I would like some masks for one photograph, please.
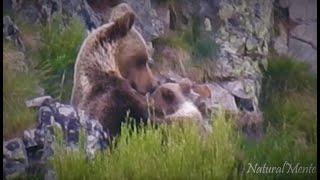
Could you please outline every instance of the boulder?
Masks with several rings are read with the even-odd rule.
[[[3,162],[5,175],[8,178],[19,177],[17,176],[32,174],[32,170],[42,173],[45,179],[55,179],[56,177],[55,173],[46,165],[48,161],[54,154],[58,150],[55,148],[64,149],[68,152],[71,151],[77,151],[81,148],[85,149],[88,158],[93,158],[97,150],[103,150],[107,148],[107,133],[103,131],[102,125],[97,120],[91,119],[81,110],[76,110],[72,105],[62,104],[51,99],[42,97],[32,107],[38,107],[38,119],[36,128],[29,129],[25,130],[22,139],[17,138],[4,142],[3,148],[4,154]],[[79,147],[81,131],[85,132],[84,133],[85,142],[84,147]],[[62,135],[62,139],[57,139],[59,133]]]
[[[26,173],[28,166],[28,161],[27,154],[23,141],[19,138],[15,138],[10,140],[3,143],[3,170],[6,177],[8,179],[20,177],[24,174]]]
[[[304,21],[316,21],[317,17],[317,0],[290,0],[289,13],[290,19],[296,22],[300,23]]]
[[[11,16],[4,16],[3,19],[3,38],[9,40],[13,42],[16,47],[20,50],[24,51],[25,49],[18,27],[14,24],[10,17]]]
[[[295,28],[290,31],[290,35],[295,38],[305,42],[307,42],[315,48],[317,47],[317,23],[313,22],[312,23],[302,24],[295,27]]]
[[[289,49],[288,54],[291,58],[292,57],[298,61],[304,62],[310,65],[312,71],[316,73],[317,71],[317,50],[313,48],[310,44],[303,42],[294,38],[289,38]]]

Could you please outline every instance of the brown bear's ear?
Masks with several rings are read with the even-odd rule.
[[[179,84],[181,89],[184,94],[189,94],[191,90],[192,86],[192,83],[189,79],[185,78],[184,79],[183,78]]]
[[[114,33],[113,36],[119,36],[121,37],[126,35],[131,29],[134,23],[136,17],[134,13],[129,11],[125,13],[125,14],[118,18],[114,20],[115,25],[113,26],[115,27],[113,33]]]
[[[163,88],[162,87],[161,92],[162,97],[166,102],[171,103],[174,101],[175,97],[175,95],[173,91],[167,88]]]

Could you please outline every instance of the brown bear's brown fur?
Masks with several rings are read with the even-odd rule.
[[[148,116],[146,99],[143,95],[154,88],[155,82],[147,63],[149,58],[144,40],[138,32],[132,27],[135,19],[134,12],[130,10],[131,8],[125,4],[121,4],[113,10],[112,17],[109,23],[98,28],[89,35],[84,42],[79,52],[75,66],[74,83],[71,101],[73,105],[89,114],[92,118],[97,119],[102,123],[104,130],[108,131],[112,137],[118,134],[120,131],[121,124],[125,119],[128,109],[130,112],[130,116],[138,120],[142,119],[146,120]],[[116,12],[123,11],[120,13]]]
[[[96,80],[95,85],[92,89],[90,96],[88,96],[88,100],[84,102],[83,107],[84,111],[87,112],[90,117],[97,119],[101,122],[105,131],[107,131],[110,136],[113,137],[119,133],[121,127],[121,123],[125,122],[126,115],[128,110],[130,111],[130,117],[134,118],[138,122],[142,119],[146,122],[148,115],[148,109],[147,102],[145,97],[135,91],[130,85],[126,79],[120,78],[115,74],[111,73],[107,73],[101,72],[99,75],[97,71],[93,78],[100,77]],[[88,79],[91,79],[90,75]],[[108,81],[104,80],[108,78]]]
[[[132,87],[142,94],[146,94],[148,92],[153,90],[156,85],[156,83],[148,64],[149,57],[146,44],[143,38],[133,26],[135,15],[131,8],[126,4],[122,3],[114,8],[111,14],[111,18],[109,23],[102,26],[92,32],[85,40],[81,48],[76,61],[75,67],[74,82],[71,100],[71,103],[77,107],[81,108],[83,102],[90,93],[92,87],[95,86],[94,78],[92,82],[88,80],[88,75],[95,71],[99,70],[107,73],[111,72],[116,74],[120,77],[128,80]]]

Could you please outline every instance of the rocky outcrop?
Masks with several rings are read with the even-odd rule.
[[[4,173],[7,179],[9,179],[24,176],[29,174],[31,175],[35,172],[42,172],[39,175],[45,178],[53,178],[54,174],[48,165],[46,161],[54,155],[56,148],[65,148],[67,152],[80,150],[78,148],[84,148],[88,158],[92,158],[97,150],[107,149],[107,134],[103,131],[102,126],[97,120],[93,120],[88,118],[83,111],[79,112],[75,110],[72,106],[63,104],[56,102],[48,96],[44,96],[29,101],[26,104],[38,109],[38,119],[36,128],[25,130],[23,137],[15,138],[4,142],[3,147],[3,163]],[[85,143],[84,147],[80,147],[80,131],[84,132]],[[62,134],[61,140],[57,139],[58,134]],[[60,144],[57,142],[62,141]]]
[[[274,20],[279,21],[276,23],[279,33],[274,39],[274,48],[277,53],[283,55],[287,55],[299,61],[305,62],[311,66],[311,70],[316,73],[317,69],[317,7],[317,0],[290,0],[292,1],[284,0],[278,0],[274,2],[275,6],[275,11],[278,13]]]
[[[18,1],[14,0],[5,0],[7,8],[12,10],[18,17],[27,22],[31,24],[36,23],[47,23],[51,21],[54,16],[58,15],[62,15],[66,19],[67,19],[73,16],[76,16],[80,18],[84,24],[87,30],[91,30],[94,29],[102,24],[102,20],[96,15],[88,4],[86,0],[46,0],[28,1],[22,0]]]
[[[124,2],[128,3],[133,9],[136,12],[137,16],[137,21],[135,22],[135,26],[137,29],[142,35],[147,42],[151,41],[156,38],[164,34],[165,28],[165,24],[169,23],[168,22],[168,17],[164,17],[168,15],[169,14],[164,14],[164,16],[160,16],[160,13],[158,16],[158,12],[151,5],[151,1],[149,0],[136,1],[134,0],[125,0]]]
[[[24,43],[23,43],[20,32],[18,28],[14,23],[10,17],[8,16],[4,16],[3,19],[3,38],[7,40],[12,41],[17,48],[22,51],[26,50],[25,49]]]
[[[216,40],[221,48],[217,64],[216,76],[225,81],[225,87],[235,95],[240,98],[249,100],[253,106],[253,111],[259,111],[258,104],[259,104],[258,99],[261,87],[261,79],[262,77],[260,67],[259,65],[267,66],[268,45],[270,41],[270,32],[272,25],[272,14],[273,6],[271,1],[238,1],[238,5],[228,1],[221,1],[220,4],[219,17],[223,20],[224,24],[218,31]]]

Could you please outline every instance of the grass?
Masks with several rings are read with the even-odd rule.
[[[23,61],[28,66],[29,72],[23,72],[17,71],[14,64],[20,60],[15,60],[15,56],[10,54],[14,48],[10,43],[4,42],[4,52],[10,55],[8,60],[4,60],[4,86],[3,90],[4,106],[3,112],[4,114],[4,137],[9,138],[18,135],[23,130],[34,124],[36,118],[34,110],[26,108],[24,101],[36,95],[36,86],[39,85],[43,87],[47,94],[64,102],[68,101],[71,95],[71,91],[73,82],[73,69],[79,46],[80,46],[84,36],[84,29],[78,20],[72,19],[70,23],[64,29],[61,27],[62,21],[61,17],[57,17],[50,25],[42,26],[43,25],[31,26],[23,22],[18,17],[14,17],[19,27],[24,40],[32,40],[32,45],[27,41],[27,52],[24,53],[25,57]],[[40,39],[37,38],[39,33]]]
[[[317,150],[316,146],[317,140],[316,131],[317,122],[316,111],[317,97],[316,76],[312,74],[305,64],[294,61],[290,58],[281,56],[282,57],[273,57],[269,59],[269,65],[268,69],[264,74],[262,100],[262,109],[264,113],[264,119],[266,126],[266,136],[262,142],[258,144],[247,144],[243,147],[246,154],[246,162],[257,163],[261,164],[266,163],[270,166],[271,165],[282,167],[285,161],[290,163],[294,166],[299,163],[302,166],[316,166]],[[308,178],[315,179],[316,174],[307,174],[282,173],[278,174],[244,174],[247,179],[289,179],[303,179]]]
[[[277,166],[282,167],[285,162],[291,163],[294,167],[297,163],[302,166],[316,166],[316,145],[317,141],[316,116],[317,90],[316,77],[309,70],[307,65],[293,61],[286,57],[270,57],[269,66],[264,75],[261,108],[264,113],[264,118],[266,133],[262,141],[258,143],[252,143],[244,141],[241,134],[234,129],[232,119],[226,119],[223,113],[212,118],[213,128],[213,133],[204,139],[199,138],[197,129],[193,126],[188,126],[184,129],[174,126],[163,126],[157,129],[149,125],[141,133],[135,129],[132,133],[127,125],[123,125],[123,130],[116,147],[111,151],[99,153],[95,159],[87,161],[83,150],[77,153],[67,153],[62,149],[58,150],[52,163],[59,179],[177,179],[307,179],[314,179],[316,174],[273,173],[263,174],[247,173],[249,164],[263,166],[264,162],[268,166]],[[40,27],[42,44],[35,58],[39,61],[35,71],[32,67],[27,73],[14,70],[9,64],[4,63],[4,84],[3,88],[4,108],[3,132],[4,138],[11,137],[16,133],[21,131],[35,122],[35,112],[25,107],[24,101],[35,95],[35,88],[40,81],[48,94],[66,101],[70,96],[72,84],[74,60],[83,37],[83,29],[77,21],[72,21],[66,29],[60,30],[59,19],[48,27]],[[187,50],[199,57],[205,57],[214,55],[214,48],[207,45],[206,38],[201,39],[197,27],[190,31],[184,31],[180,36],[164,39],[167,44]],[[5,50],[13,47],[5,44]],[[65,78],[61,84],[63,73]]]
[[[233,128],[231,121],[226,122],[222,113],[214,120],[214,134],[210,134],[205,140],[201,140],[196,126],[192,125],[187,126],[187,129],[183,129],[176,126],[163,126],[156,129],[150,125],[145,128],[143,132],[138,133],[136,128],[131,133],[127,125],[124,125],[121,137],[117,141],[117,147],[110,151],[99,154],[94,161],[87,162],[84,157],[83,153],[64,155],[66,153],[57,154],[53,160],[55,169],[57,172],[59,179],[152,179],[179,179],[188,177],[190,179],[205,179],[209,178],[220,179],[228,176],[232,170],[233,165],[236,161],[236,150],[239,148],[238,137]],[[216,162],[224,162],[222,165]]]
[[[43,25],[42,24],[32,25],[25,22],[19,17],[13,16],[15,22],[19,28],[22,35],[23,35],[23,39],[27,47],[25,54],[28,58],[33,60],[32,65],[35,71],[39,74],[41,86],[46,90],[46,93],[64,102],[68,102],[71,95],[73,80],[73,70],[78,51],[85,36],[85,29],[80,21],[76,18],[72,18],[66,23],[61,14],[53,17],[51,23]]]
[[[4,62],[3,77],[3,107],[4,105],[3,112],[3,136],[5,139],[10,138],[19,133],[26,128],[32,125],[35,121],[36,116],[34,111],[26,107],[24,102],[35,95],[36,85],[37,87],[38,81],[36,75],[30,72],[20,72],[12,68],[10,64]]]
[[[156,129],[149,124],[143,131],[134,130],[131,134],[127,125],[123,125],[123,130],[116,147],[109,151],[97,154],[96,158],[90,161],[85,160],[84,153],[67,153],[60,151],[53,160],[53,164],[59,179],[307,179],[316,179],[316,173],[287,173],[290,164],[293,168],[297,165],[302,167],[316,167],[316,99],[315,76],[308,73],[306,66],[284,57],[270,59],[269,69],[265,72],[264,87],[264,99],[262,105],[266,126],[266,133],[261,142],[255,143],[245,141],[241,133],[236,130],[232,120],[228,118],[222,113],[212,117],[213,133],[204,139],[199,136],[198,129],[191,125],[182,129],[176,126],[162,126]],[[286,162],[286,168],[283,173],[254,173],[249,167],[249,162],[253,167],[256,165],[262,167],[282,167]]]
[[[317,80],[315,75],[309,71],[308,66],[305,64],[293,61],[286,57],[277,57],[269,60],[269,68],[265,73],[263,87],[264,91],[262,101],[262,108],[265,113],[266,122],[272,123],[274,127],[280,129],[284,125],[293,132],[299,131],[305,132],[308,140],[312,140],[313,142],[316,134],[316,121],[317,87]]]
[[[41,40],[43,44],[40,48],[37,55],[38,63],[36,69],[42,73],[41,83],[50,95],[57,98],[64,102],[69,100],[71,93],[73,81],[73,70],[76,57],[81,44],[84,37],[84,28],[78,20],[74,18],[69,22],[68,26],[64,27],[61,26],[62,22],[62,17],[58,17],[48,26],[42,27],[40,32]]]

